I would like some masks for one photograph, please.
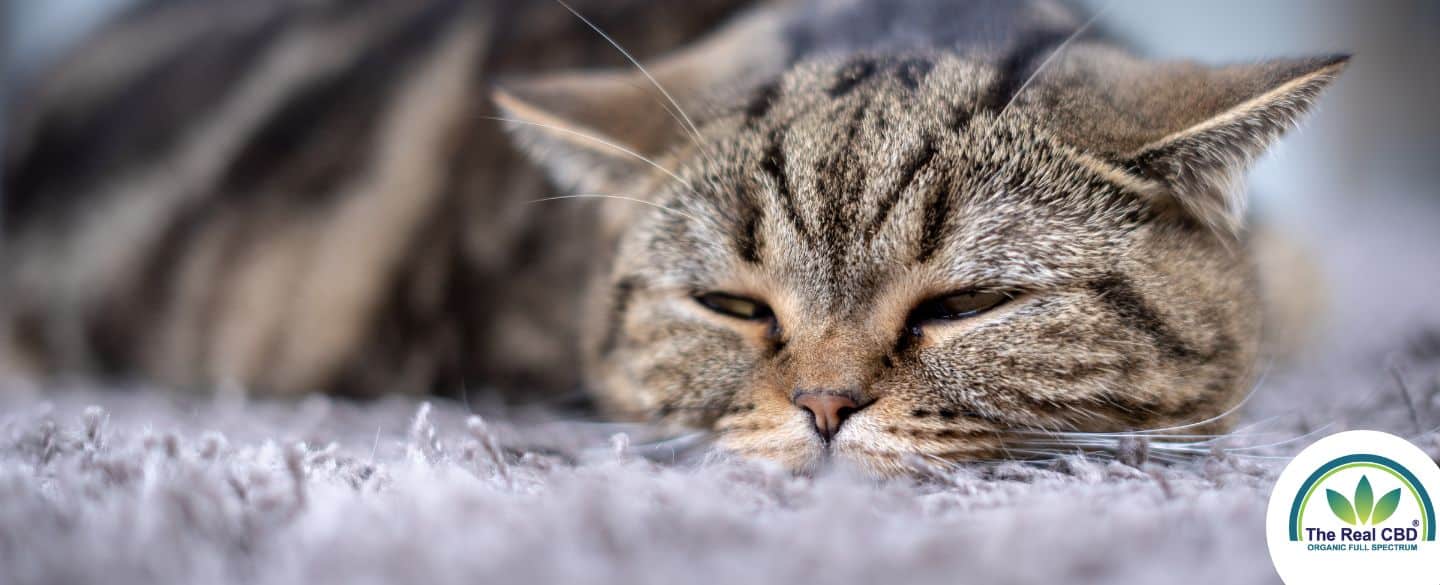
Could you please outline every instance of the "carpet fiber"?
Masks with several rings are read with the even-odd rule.
[[[0,388],[0,583],[650,583],[1278,583],[1266,551],[1262,521],[1269,490],[1287,456],[1322,435],[1348,428],[1376,428],[1411,437],[1434,456],[1440,456],[1440,435],[1423,429],[1440,423],[1436,360],[1423,345],[1344,366],[1306,368],[1307,376],[1270,375],[1245,407],[1239,432],[1223,440],[1179,447],[1105,438],[1039,462],[982,464],[949,470],[926,468],[918,480],[874,482],[838,472],[799,477],[761,464],[691,454],[687,439],[659,442],[642,428],[547,419],[530,411],[477,417],[459,403],[388,400],[365,405],[317,397],[287,404],[234,397],[184,398],[157,392],[93,392]]]

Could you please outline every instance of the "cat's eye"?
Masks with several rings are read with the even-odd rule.
[[[1012,298],[1010,294],[999,292],[964,291],[930,299],[922,303],[911,312],[908,321],[910,326],[914,327],[929,322],[958,320],[974,316],[997,307],[1007,302]]]
[[[756,300],[731,294],[714,292],[700,294],[695,297],[700,304],[717,313],[741,319],[757,321],[773,319],[773,312],[768,305]]]

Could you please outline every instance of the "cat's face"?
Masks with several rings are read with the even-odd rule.
[[[1247,382],[1254,345],[1254,300],[1244,256],[1227,251],[1209,231],[1159,222],[1127,177],[1023,123],[1020,109],[1000,115],[981,109],[985,72],[957,59],[815,62],[791,73],[757,105],[708,124],[705,145],[677,163],[680,180],[664,181],[649,199],[673,211],[649,210],[624,237],[610,283],[610,313],[592,357],[602,386],[616,408],[716,430],[720,446],[807,469],[829,456],[883,472],[898,470],[907,455],[946,460],[995,457],[1026,441],[1019,429],[1123,430],[1203,420],[1230,406]]]
[[[587,345],[590,379],[612,412],[714,431],[720,447],[804,470],[835,460],[878,474],[900,473],[917,460],[947,462],[1025,455],[1045,430],[1117,431],[1190,425],[1190,432],[1223,428],[1216,415],[1235,405],[1249,385],[1258,339],[1258,301],[1243,240],[1227,229],[1224,203],[1178,200],[1194,192],[1219,198],[1226,173],[1192,158],[1177,166],[1171,156],[1225,149],[1190,129],[1134,139],[1141,148],[1107,151],[1045,123],[1057,118],[1056,103],[1075,88],[1061,81],[1020,100],[995,88],[1011,83],[996,66],[947,55],[896,55],[824,59],[803,64],[708,115],[696,136],[684,135],[658,163],[665,171],[613,175],[610,193],[647,201],[623,217],[610,275],[598,288]]]

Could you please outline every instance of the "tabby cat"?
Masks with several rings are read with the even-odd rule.
[[[193,3],[134,15],[59,71],[21,111],[6,175],[6,332],[12,368],[148,378],[184,388],[234,381],[258,392],[450,391],[483,383],[519,394],[581,385],[610,416],[709,430],[721,449],[808,470],[834,460],[877,474],[904,473],[917,460],[943,463],[1012,456],[1034,432],[1186,429],[1187,433],[1222,431],[1252,382],[1261,340],[1261,299],[1241,185],[1245,167],[1313,104],[1348,61],[1340,56],[1217,67],[1136,59],[1068,6],[1048,2],[802,0],[737,7],[721,1],[679,9],[628,3],[629,10],[550,3],[369,2],[360,4],[235,3],[220,30],[150,39]],[[551,65],[594,65],[606,30],[618,41],[609,57],[662,52],[723,18],[723,26],[653,60],[556,72]],[[553,181],[548,188],[494,134],[501,124]],[[137,45],[152,50],[145,61],[114,56]]]

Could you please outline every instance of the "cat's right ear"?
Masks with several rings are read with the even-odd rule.
[[[695,130],[689,114],[706,106],[707,97],[722,89],[732,91],[753,81],[780,73],[787,56],[778,13],[773,9],[758,12],[725,27],[697,43],[649,65],[616,70],[558,73],[500,82],[493,93],[494,101],[520,147],[538,161],[563,188],[590,191],[615,189],[655,173],[664,173],[664,156],[672,150],[691,143]]]

